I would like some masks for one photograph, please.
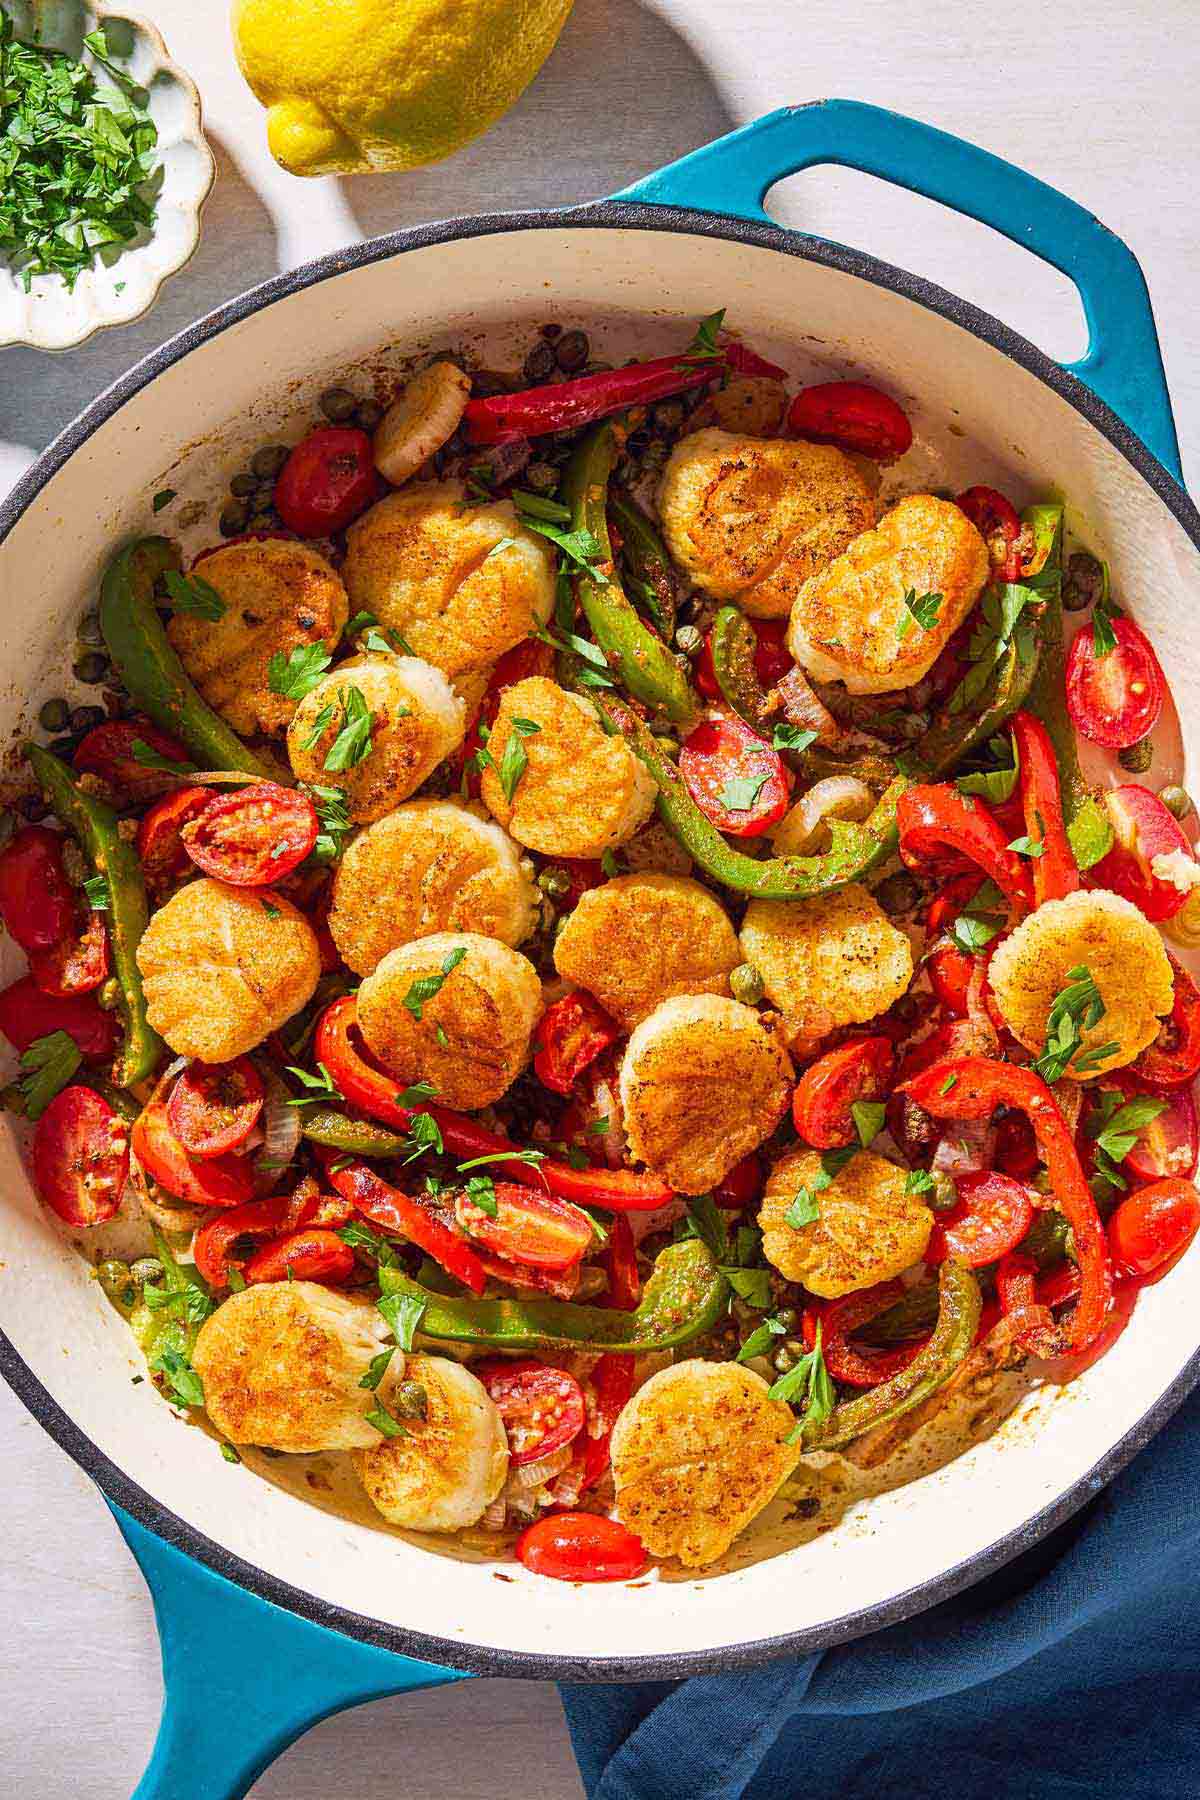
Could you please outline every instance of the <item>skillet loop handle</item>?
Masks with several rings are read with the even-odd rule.
[[[1131,250],[1088,211],[1057,190],[994,154],[918,121],[862,102],[833,99],[777,110],[622,190],[614,199],[733,214],[758,223],[771,223],[762,206],[769,189],[784,177],[820,164],[837,164],[868,173],[946,205],[998,231],[1058,269],[1077,286],[1090,332],[1086,357],[1066,367],[1132,429],[1176,480],[1182,482],[1178,445],[1151,304],[1142,270]]]
[[[466,1678],[461,1673],[360,1644],[258,1599],[159,1539],[114,1505],[111,1510],[150,1587],[161,1640],[164,1684],[163,1711],[153,1754],[132,1800],[241,1800],[265,1769],[310,1726],[335,1713],[374,1698]]]

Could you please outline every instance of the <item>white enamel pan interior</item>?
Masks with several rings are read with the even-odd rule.
[[[255,445],[300,427],[320,390],[344,375],[457,343],[509,364],[539,322],[554,317],[592,329],[595,354],[615,358],[678,347],[682,325],[723,306],[751,344],[784,362],[795,380],[854,374],[887,385],[909,409],[918,442],[904,479],[951,488],[991,481],[1022,502],[1057,491],[1067,498],[1073,528],[1112,565],[1116,591],[1153,636],[1173,686],[1193,767],[1200,748],[1197,516],[1184,494],[1109,412],[996,323],[892,269],[788,233],[647,207],[602,205],[563,215],[459,222],[365,247],[262,289],[195,328],[126,378],[50,450],[16,495],[0,555],[0,728],[8,738],[62,682],[63,656],[103,566],[122,539],[156,529],[149,498],[162,487],[215,498]],[[6,1376],[41,1420],[118,1504],[204,1562],[278,1604],[371,1642],[458,1667],[592,1679],[699,1671],[836,1641],[903,1616],[989,1570],[1078,1506],[1161,1425],[1196,1377],[1200,1322],[1200,1257],[1191,1256],[1145,1298],[1117,1348],[1071,1390],[934,1474],[873,1501],[807,1546],[712,1577],[577,1589],[444,1554],[333,1517],[222,1461],[208,1437],[175,1421],[149,1384],[130,1385],[140,1364],[126,1328],[35,1201],[14,1133],[0,1129],[0,1309]],[[19,961],[6,947],[0,974],[12,980]]]

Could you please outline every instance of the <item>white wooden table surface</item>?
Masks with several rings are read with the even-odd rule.
[[[417,175],[300,184],[274,167],[266,152],[260,112],[236,74],[221,6],[196,0],[140,0],[201,89],[220,171],[198,254],[147,319],[60,357],[0,351],[0,492],[81,405],[149,349],[229,295],[315,254],[376,232],[434,217],[596,197],[778,104],[840,94],[888,105],[969,137],[1032,169],[1094,210],[1137,249],[1153,291],[1188,473],[1200,480],[1200,239],[1195,227],[1195,180],[1200,167],[1200,13],[1193,0],[1031,0],[907,0],[580,0],[559,48],[526,98],[489,136],[449,163]],[[96,1493],[4,1388],[0,1393],[0,1765],[15,1800],[126,1800],[146,1758],[157,1722],[160,1688],[155,1630],[140,1578]],[[581,1792],[555,1690],[538,1684],[490,1681],[374,1704],[315,1728],[257,1783],[253,1800],[393,1800],[411,1794],[493,1800],[535,1789],[546,1800],[574,1800]],[[779,189],[771,207],[781,219],[865,247],[975,300],[1065,360],[1083,348],[1081,311],[1066,282],[983,229],[857,175],[810,173]]]

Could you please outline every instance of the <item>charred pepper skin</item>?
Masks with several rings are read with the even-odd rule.
[[[280,770],[257,756],[200,697],[167,637],[155,608],[155,583],[164,572],[180,568],[179,552],[165,537],[150,537],[126,547],[110,562],[101,586],[100,625],[110,657],[134,702],[162,729],[182,739],[202,768],[243,771],[265,780],[280,781]]]
[[[691,1341],[716,1325],[727,1303],[728,1285],[704,1245],[696,1238],[669,1246],[659,1254],[635,1312],[552,1300],[450,1298],[424,1287],[393,1268],[380,1269],[382,1294],[401,1294],[424,1302],[418,1329],[424,1337],[505,1349],[576,1348],[642,1353],[670,1348]]]
[[[620,532],[623,543],[623,555],[631,575],[653,598],[645,601],[652,621],[668,639],[676,628],[677,592],[670,559],[663,540],[656,527],[637,504],[620,491],[613,491],[609,496],[608,513]]]
[[[607,520],[609,483],[618,445],[613,426],[605,422],[590,431],[575,450],[565,475],[561,498],[571,511],[571,531],[588,531],[600,547],[597,559],[603,578],[580,569],[574,576],[577,597],[600,649],[604,652],[613,675],[629,694],[685,731],[699,718],[700,704],[686,674],[664,642],[640,618],[616,576]]]
[[[136,950],[148,921],[149,909],[141,867],[133,845],[121,836],[116,813],[110,806],[78,786],[69,768],[45,748],[28,742],[24,752],[53,812],[78,841],[95,872],[106,879],[109,892],[108,927],[114,968],[120,993],[125,1040],[113,1072],[118,1087],[128,1088],[152,1075],[166,1051],[162,1040],[149,1024]]]

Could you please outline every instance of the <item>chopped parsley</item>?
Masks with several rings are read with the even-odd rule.
[[[192,614],[211,622],[218,622],[227,611],[227,604],[216,588],[202,577],[195,574],[185,576],[173,570],[167,570],[163,579],[175,612]]]
[[[1046,1043],[1042,1053],[1032,1064],[1032,1069],[1049,1084],[1057,1082],[1070,1066],[1077,1075],[1089,1072],[1120,1047],[1113,1041],[1082,1052],[1083,1032],[1094,1028],[1106,1014],[1105,1003],[1088,968],[1084,964],[1067,971],[1067,985],[1059,991],[1051,1005],[1047,1021]]]
[[[1086,1124],[1087,1135],[1095,1140],[1095,1174],[1114,1188],[1123,1190],[1129,1185],[1117,1165],[1123,1162],[1137,1143],[1144,1128],[1166,1109],[1167,1101],[1150,1095],[1135,1095],[1127,1099],[1120,1091],[1102,1090],[1098,1096],[1098,1107]]]
[[[907,1174],[905,1184],[905,1193],[916,1194],[931,1191],[936,1185],[933,1175],[928,1171],[921,1169],[913,1169]]]
[[[801,728],[785,723],[777,723],[774,728],[772,736],[772,747],[778,751],[787,750],[799,753],[808,748],[819,736],[815,730]]]
[[[925,592],[918,596],[912,588],[903,594],[904,612],[898,620],[896,630],[897,640],[903,642],[915,623],[925,632],[929,632],[937,624],[944,596],[941,592]]]
[[[95,912],[105,912],[111,909],[111,895],[107,879],[102,873],[85,880],[83,890],[90,909]]]
[[[609,672],[608,658],[599,646],[569,630],[559,636],[542,627],[534,635],[560,652],[573,652],[582,659],[585,666],[575,671],[574,678],[576,685],[601,689],[612,689],[616,684]]]
[[[723,327],[726,309],[722,307],[700,321],[692,340],[681,359],[685,366],[722,359],[723,353],[718,341],[718,335]]]
[[[1019,772],[1019,757],[1014,740],[1002,734],[989,740],[988,749],[996,758],[997,767],[966,774],[955,779],[955,787],[964,794],[981,796],[991,803],[1002,803],[1010,799],[1015,790]]]
[[[545,1160],[545,1153],[539,1150],[526,1149],[522,1150],[515,1149],[511,1152],[505,1151],[494,1152],[461,1162],[456,1165],[456,1173],[463,1174],[483,1166],[497,1163],[518,1162],[534,1167]]]
[[[804,1398],[804,1412],[786,1441],[790,1443],[799,1441],[806,1425],[818,1425],[830,1415],[836,1402],[836,1394],[825,1364],[822,1348],[822,1327],[818,1320],[814,1348],[799,1358],[791,1369],[777,1379],[769,1390],[768,1398],[790,1402]]]
[[[172,759],[156,751],[143,738],[133,738],[131,745],[131,753],[133,760],[143,767],[160,770],[173,774],[182,774],[195,772],[197,765],[191,762]]]
[[[328,773],[340,773],[360,764],[371,754],[373,715],[361,690],[352,684],[343,690],[339,690],[342,724],[324,760],[323,767]]]
[[[498,1202],[493,1178],[485,1173],[469,1176],[466,1185],[466,1197],[487,1216],[494,1219],[498,1216]]]
[[[407,1153],[402,1159],[405,1164],[415,1161],[431,1149],[438,1154],[443,1153],[444,1145],[440,1129],[434,1116],[428,1113],[419,1113],[414,1117],[403,1146]]]
[[[19,1079],[19,1086],[24,1102],[26,1116],[33,1121],[39,1119],[54,1098],[72,1080],[82,1061],[80,1050],[72,1038],[63,1030],[36,1037],[20,1057],[20,1066],[25,1073]]]
[[[817,1196],[831,1185],[836,1176],[855,1153],[854,1145],[841,1149],[827,1151],[822,1156],[820,1169],[810,1183],[799,1188],[785,1216],[785,1223],[794,1229],[800,1229],[819,1220],[820,1212]]]
[[[202,1407],[204,1403],[204,1392],[201,1378],[182,1351],[169,1345],[159,1350],[150,1360],[148,1365],[151,1371],[162,1374],[165,1378],[169,1398],[186,1407]]]
[[[770,1270],[766,1268],[746,1268],[722,1265],[721,1271],[736,1294],[749,1305],[759,1310],[764,1310],[771,1304]]]
[[[366,1252],[382,1267],[396,1266],[398,1259],[391,1241],[360,1220],[354,1220],[345,1226],[338,1229],[336,1235],[350,1247]]]
[[[753,808],[762,789],[770,778],[769,772],[759,775],[729,778],[717,795],[717,802],[728,811],[748,811]]]
[[[352,828],[343,791],[339,788],[312,784],[302,784],[302,791],[307,793],[317,810],[319,831],[311,856],[318,862],[333,862],[339,859],[344,847],[344,840]]]
[[[268,918],[273,920],[278,919],[281,915],[281,909],[276,905],[264,899],[261,901],[262,909]]]
[[[1122,616],[1121,610],[1112,603],[1111,597],[1109,565],[1101,561],[1101,591],[1093,610],[1091,624],[1093,654],[1097,660],[1104,660],[1116,647],[1117,640],[1113,627],[1113,620]]]
[[[404,1426],[386,1409],[379,1405],[364,1415],[365,1422],[371,1425],[384,1437],[389,1439],[410,1435]]]
[[[1016,853],[1036,860],[1044,855],[1046,846],[1042,839],[1035,840],[1026,834],[1018,837],[1008,843],[1007,848]]]
[[[419,1106],[424,1102],[436,1098],[439,1091],[435,1085],[425,1080],[420,1080],[395,1095],[395,1103],[401,1107],[409,1109]]]
[[[311,644],[296,646],[287,656],[281,650],[274,653],[268,661],[268,684],[270,691],[280,696],[298,701],[302,699],[317,686],[333,660],[321,642]]]
[[[412,1351],[415,1333],[418,1328],[426,1306],[425,1300],[419,1296],[402,1293],[385,1293],[377,1303],[377,1309],[384,1318],[396,1339],[399,1346],[406,1354]]]
[[[389,1347],[373,1357],[366,1371],[358,1383],[359,1388],[373,1392],[377,1390],[385,1375],[395,1353],[394,1347]]]
[[[882,1102],[856,1101],[851,1104],[851,1113],[860,1143],[864,1148],[871,1143],[883,1127],[886,1109]]]
[[[754,1329],[742,1344],[737,1353],[736,1361],[745,1362],[768,1351],[774,1338],[786,1335],[786,1328],[776,1317],[772,1316],[765,1319]]]
[[[979,619],[968,645],[969,668],[951,695],[947,710],[953,714],[971,707],[984,691],[996,667],[1014,642],[1023,657],[1032,658],[1035,648],[1033,625],[1024,616],[1027,607],[1039,597],[1034,586],[1028,582],[1021,584],[1006,583],[988,587],[979,607]]]
[[[528,767],[528,758],[522,739],[540,732],[540,726],[528,719],[513,717],[510,722],[510,730],[497,772],[499,782],[507,802],[511,805],[516,787]]]
[[[702,1194],[689,1201],[683,1236],[699,1238],[703,1242],[715,1261],[720,1265],[727,1261],[729,1248],[727,1224],[724,1216],[711,1194]]]
[[[459,946],[449,952],[443,961],[440,973],[419,978],[412,983],[402,1003],[416,1021],[422,1021],[424,1004],[439,992],[448,976],[467,957],[467,947]]]
[[[307,1091],[304,1095],[288,1100],[289,1105],[300,1106],[319,1101],[340,1100],[344,1098],[339,1091],[325,1064],[318,1061],[316,1074],[312,1074],[297,1066],[286,1066],[285,1072],[295,1077]]]

